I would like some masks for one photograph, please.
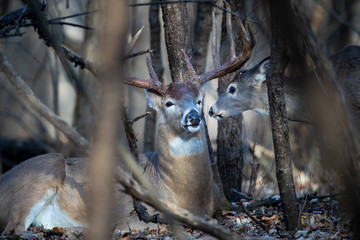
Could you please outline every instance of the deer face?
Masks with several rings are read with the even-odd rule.
[[[165,94],[161,97],[157,95],[152,96],[148,95],[151,99],[148,98],[151,102],[152,107],[160,113],[159,123],[163,122],[167,124],[170,130],[177,134],[185,133],[186,134],[192,134],[199,131],[203,122],[202,115],[201,117],[203,102],[203,93],[199,83],[191,81],[185,82],[174,82],[170,84],[166,90]]]
[[[216,118],[214,119],[220,120],[225,117],[233,116],[241,113],[247,110],[253,110],[258,112],[262,112],[266,111],[261,103],[264,88],[264,83],[266,79],[266,72],[269,63],[269,59],[265,59],[254,67],[250,69],[241,71],[237,74],[235,78],[227,87],[226,91],[222,94],[214,105],[210,108],[209,113],[210,116]]]

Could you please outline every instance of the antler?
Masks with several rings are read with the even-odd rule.
[[[213,11],[212,16],[212,53],[214,65],[214,69],[201,75],[197,75],[186,53],[182,50],[190,75],[194,79],[200,82],[201,84],[216,78],[221,77],[227,74],[231,73],[235,71],[241,67],[247,62],[251,55],[252,50],[256,43],[254,33],[252,28],[249,22],[247,22],[247,27],[249,31],[249,38],[248,38],[246,29],[242,23],[240,25],[240,32],[242,36],[243,49],[242,53],[238,56],[236,56],[234,40],[232,28],[231,17],[231,9],[229,4],[224,0],[225,5],[227,10],[226,17],[226,26],[228,35],[230,42],[230,48],[229,61],[221,65],[217,46],[216,27],[216,21],[215,16]]]
[[[151,90],[161,95],[165,94],[166,88],[163,78],[160,82],[158,78],[158,77],[148,57],[146,57],[146,61],[150,77],[150,79],[146,80],[133,77],[129,77],[129,76],[124,79],[124,83],[141,88],[148,89],[146,90]]]

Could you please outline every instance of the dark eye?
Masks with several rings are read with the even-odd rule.
[[[196,103],[200,105],[202,102],[201,100],[200,100]]]
[[[168,102],[164,105],[167,107],[170,107],[174,105],[172,102]]]
[[[229,89],[229,92],[230,94],[234,94],[236,92],[236,88],[233,86],[232,85]]]

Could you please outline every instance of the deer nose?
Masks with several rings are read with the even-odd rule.
[[[212,118],[214,114],[213,110],[213,107],[211,107],[209,111],[209,114]]]
[[[190,125],[199,125],[201,121],[201,116],[199,112],[193,109],[194,110],[192,110],[187,114],[185,119],[187,124]]]

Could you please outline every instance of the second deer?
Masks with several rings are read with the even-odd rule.
[[[249,109],[268,116],[269,108],[266,81],[266,72],[269,66],[270,58],[266,58],[252,68],[239,71],[232,82],[228,85],[226,91],[220,95],[218,101],[209,109],[209,115],[219,120],[223,118],[239,114]],[[360,89],[360,46],[349,46],[331,56],[330,59],[333,65],[339,85],[343,87],[345,95],[350,104],[351,111],[359,124],[360,122],[360,99],[359,95]],[[284,88],[287,116],[289,120],[303,122],[312,122],[309,112],[310,112],[304,88],[300,87],[301,79],[285,77],[284,82]],[[316,82],[316,77],[314,73],[308,73],[307,76]]]

